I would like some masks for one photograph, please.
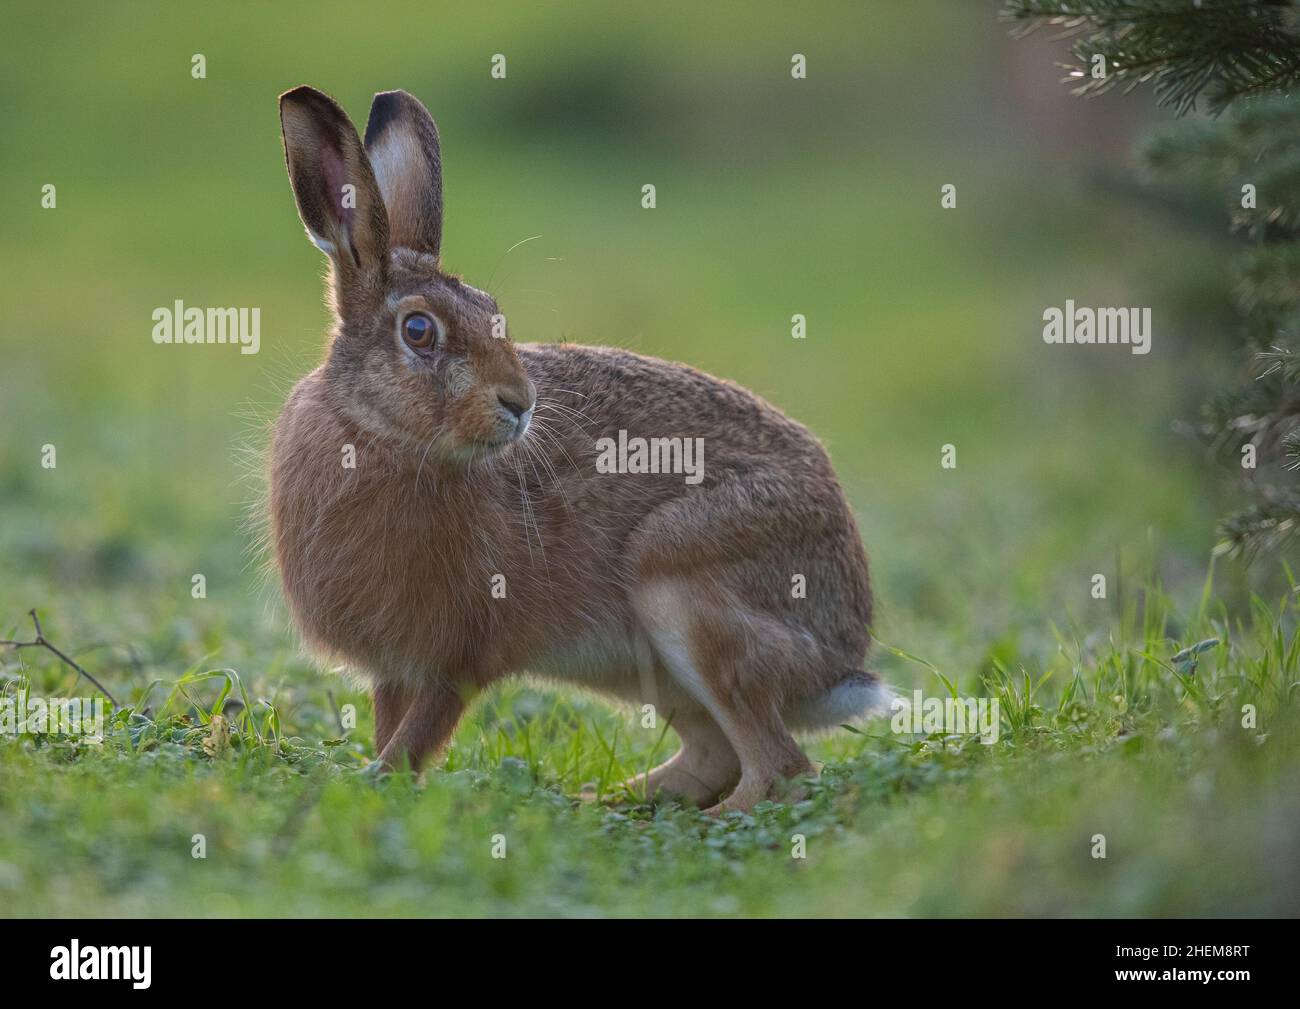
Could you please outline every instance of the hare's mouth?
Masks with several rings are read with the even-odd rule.
[[[485,440],[482,444],[493,447],[497,451],[503,451],[510,446],[523,441],[531,426],[532,410],[530,409],[519,415],[510,417],[501,421],[498,432],[494,438]]]
[[[503,437],[490,440],[477,440],[466,443],[458,454],[462,457],[463,461],[470,463],[490,461],[504,455],[513,447],[523,442],[528,428],[523,426],[518,430]]]
[[[464,438],[454,450],[454,454],[460,461],[471,464],[493,460],[509,451],[513,446],[523,443],[531,427],[532,413],[531,408],[521,414],[505,416],[505,411],[501,411],[496,419],[496,424],[490,435]]]

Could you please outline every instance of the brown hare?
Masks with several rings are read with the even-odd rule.
[[[716,810],[748,810],[765,798],[791,798],[813,769],[789,730],[826,728],[861,714],[881,701],[883,689],[863,667],[872,608],[867,563],[856,525],[825,451],[809,431],[754,394],[689,367],[610,348],[511,342],[494,298],[440,268],[443,211],[439,134],[424,105],[403,90],[375,95],[363,143],[343,109],[324,93],[304,85],[280,96],[287,171],[308,236],[331,259],[330,292],[336,320],[323,363],[296,384],[277,421],[272,444],[270,514],[274,553],[294,618],[308,645],[369,680],[380,766],[417,768],[447,742],[472,695],[506,676],[531,673],[654,707],[682,739],[676,756],[627,784],[641,795],[667,794]],[[691,473],[669,464],[694,446]],[[618,446],[629,452],[625,467],[608,465]]]

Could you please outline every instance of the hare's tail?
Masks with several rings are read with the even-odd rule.
[[[847,670],[844,679],[822,694],[807,698],[787,707],[782,713],[785,724],[791,731],[812,732],[832,729],[839,725],[861,721],[873,715],[888,711],[894,692],[880,681],[875,673],[859,670]]]

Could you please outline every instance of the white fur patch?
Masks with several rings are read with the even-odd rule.
[[[412,207],[417,206],[420,198],[420,187],[427,183],[419,166],[424,165],[424,155],[406,129],[388,128],[367,152],[384,204],[391,215],[409,213]]]
[[[633,600],[635,610],[661,659],[672,677],[688,694],[717,718],[716,705],[690,653],[687,635],[691,614],[688,590],[671,580],[658,580],[634,589]]]
[[[335,244],[321,237],[309,229],[306,230],[309,238],[316,247],[326,254],[332,257],[336,251]]]
[[[890,701],[894,695],[892,691],[878,681],[864,677],[848,679],[816,697],[806,699],[788,707],[781,712],[788,729],[809,732],[830,729],[842,724],[856,722],[888,710]]]

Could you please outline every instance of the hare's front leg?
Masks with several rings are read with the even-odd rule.
[[[414,700],[414,695],[401,680],[389,680],[378,683],[372,691],[375,725],[374,733],[376,754],[382,753]]]
[[[378,759],[387,769],[407,769],[418,772],[427,758],[441,750],[452,734],[465,708],[465,700],[457,689],[448,682],[437,680],[414,691],[408,706],[380,751]],[[376,701],[381,707],[398,702],[391,696],[381,703],[377,692]]]

